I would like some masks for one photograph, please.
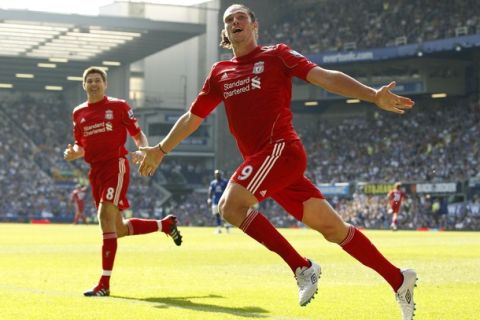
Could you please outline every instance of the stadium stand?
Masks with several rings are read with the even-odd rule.
[[[263,27],[260,37],[264,44],[286,43],[296,50],[306,54],[311,54],[328,51],[343,51],[382,47],[388,47],[412,43],[416,43],[465,35],[480,33],[480,7],[475,0],[459,1],[455,2],[447,1],[397,1],[373,0],[357,2],[353,5],[347,0],[329,0],[320,2],[308,1],[301,3],[292,0],[284,5],[289,8],[271,27]]]
[[[437,101],[431,100],[419,101],[414,111],[401,117],[381,112],[373,112],[365,118],[346,119],[338,123],[330,123],[319,118],[317,128],[300,133],[310,154],[308,174],[316,183],[330,183],[350,181],[464,181],[472,177],[480,178],[480,102],[473,99],[463,98]],[[33,219],[47,218],[70,223],[72,211],[69,205],[69,194],[75,183],[81,176],[85,179],[86,170],[81,161],[75,162],[73,167],[63,161],[61,150],[70,140],[71,132],[70,115],[61,96],[35,96],[22,94],[3,99],[0,103],[2,140],[0,146],[0,174],[2,198],[0,205],[0,217],[2,221],[27,221]],[[133,216],[163,216],[173,211],[185,225],[208,225],[212,222],[207,215],[206,198],[203,193],[185,193],[176,195],[164,204],[158,198],[159,191],[154,185],[181,185],[190,190],[209,181],[210,170],[180,161],[168,160],[153,181],[139,176],[135,169],[131,170],[130,197]],[[407,200],[400,216],[400,226],[406,228],[480,229],[479,196],[460,203],[442,205],[442,211],[432,209],[436,201],[446,201],[445,198],[435,198],[428,195],[413,195]],[[388,224],[386,200],[384,196],[355,194],[352,199],[331,199],[334,205],[347,221],[368,228],[386,228]],[[266,201],[261,207],[277,226],[298,227],[297,223],[272,201]],[[94,212],[91,201],[87,201],[87,214]]]
[[[438,100],[419,98],[413,111],[401,116],[373,110],[364,117],[347,118],[332,122],[319,116],[315,126],[297,128],[309,153],[308,175],[315,183],[362,182],[370,183],[399,181],[428,183],[480,181],[480,103],[477,92],[470,96]],[[351,3],[346,0],[302,1],[284,0],[282,12],[271,25],[261,25],[260,43],[267,44],[283,42],[306,55],[329,51],[343,51],[390,47],[475,34],[480,34],[480,9],[475,0],[455,1],[410,1],[370,0]],[[62,154],[65,145],[72,141],[70,112],[72,107],[61,95],[17,93],[0,95],[0,193],[0,221],[29,221],[33,219],[49,219],[60,222],[72,222],[73,213],[69,203],[69,194],[77,181],[85,181],[88,168],[82,161],[64,162]],[[140,177],[132,166],[129,198],[132,210],[127,214],[142,217],[162,217],[174,212],[183,225],[203,226],[212,224],[207,206],[205,189],[211,177],[211,168],[191,161],[186,157],[168,156],[153,179]],[[459,198],[453,195],[410,192],[400,212],[400,228],[428,228],[458,230],[480,230],[480,197],[477,192]],[[367,194],[357,189],[346,197],[328,196],[331,203],[346,220],[358,226],[368,228],[388,228],[389,222],[387,200],[384,194]],[[270,199],[260,205],[262,210],[275,225],[283,227],[303,227]],[[404,74],[372,73],[371,82],[380,83],[405,76],[407,80],[420,77],[420,71],[414,65]],[[240,161],[232,158],[223,169],[230,173]],[[87,198],[86,214],[95,215],[91,199]],[[173,192],[171,197],[163,196],[165,188]],[[146,104],[158,105],[155,97]],[[443,78],[448,79],[451,75],[446,73]]]
[[[374,112],[368,118],[347,119],[339,123],[332,123],[319,119],[317,128],[313,131],[303,133],[302,138],[310,154],[308,175],[316,182],[375,181],[443,181],[447,180],[462,181],[478,175],[480,171],[480,145],[477,138],[480,131],[480,102],[466,99],[452,99],[443,102],[418,101],[414,111],[401,116],[380,112]]]
[[[1,186],[0,221],[29,221],[33,219],[50,219],[63,222],[71,222],[73,210],[70,206],[69,195],[77,181],[87,181],[88,166],[82,161],[67,162],[63,160],[63,148],[72,141],[72,125],[69,108],[61,95],[43,95],[13,94],[0,97],[0,117],[2,122],[0,130],[2,137],[0,144],[0,176]],[[130,203],[134,215],[146,217],[158,211],[161,191],[157,184],[176,185],[199,185],[207,182],[211,172],[200,167],[196,167],[185,161],[182,165],[174,161],[168,163],[158,172],[155,180],[140,177],[134,167],[131,168]],[[94,211],[91,199],[87,197],[86,212],[93,219]]]

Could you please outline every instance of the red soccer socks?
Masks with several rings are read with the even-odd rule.
[[[110,278],[114,263],[117,247],[117,234],[114,232],[110,232],[108,233],[103,233],[102,259],[102,268],[103,270],[101,278],[99,282],[99,286],[101,285],[108,290]]]
[[[129,235],[135,235],[146,234],[154,232],[159,230],[160,226],[159,227],[159,222],[156,220],[142,219],[134,218],[130,218],[132,219],[128,219],[127,225],[128,227]]]
[[[350,226],[349,231],[345,240],[340,245],[346,252],[363,264],[373,269],[378,273],[390,284],[395,292],[402,285],[403,279],[400,269],[396,267],[392,264],[384,257],[367,237],[359,230],[352,226]]]
[[[241,223],[240,227],[244,232],[257,241],[265,246],[270,250],[280,255],[289,266],[293,272],[299,267],[310,267],[310,264],[308,260],[300,255],[291,245],[261,213],[255,210],[250,209],[245,220]]]

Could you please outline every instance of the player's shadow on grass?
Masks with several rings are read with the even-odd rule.
[[[205,312],[224,313],[250,318],[264,318],[268,317],[268,310],[257,307],[231,307],[205,303],[193,302],[192,299],[215,299],[224,298],[223,296],[211,294],[204,296],[171,297],[134,298],[132,297],[113,296],[111,297],[122,299],[143,301],[158,304],[154,306],[157,308],[166,308],[171,307],[188,309]]]

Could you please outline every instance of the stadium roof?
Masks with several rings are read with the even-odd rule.
[[[82,71],[87,67],[93,65],[105,66],[111,68],[129,64],[176,44],[205,32],[205,25],[201,24],[155,21],[150,19],[109,16],[90,16],[48,13],[23,10],[0,10],[0,88],[7,88],[11,85],[18,90],[41,91],[47,86],[54,90],[78,84]]]

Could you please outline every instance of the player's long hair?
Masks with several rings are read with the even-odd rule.
[[[220,47],[227,49],[232,49],[232,45],[228,37],[227,31],[223,28],[220,35],[221,40],[220,45]],[[257,21],[255,13],[249,8],[246,6],[242,4],[234,4],[228,7],[237,6],[238,6],[246,10],[249,15],[251,19],[252,23]],[[258,39],[258,30],[256,35]]]

